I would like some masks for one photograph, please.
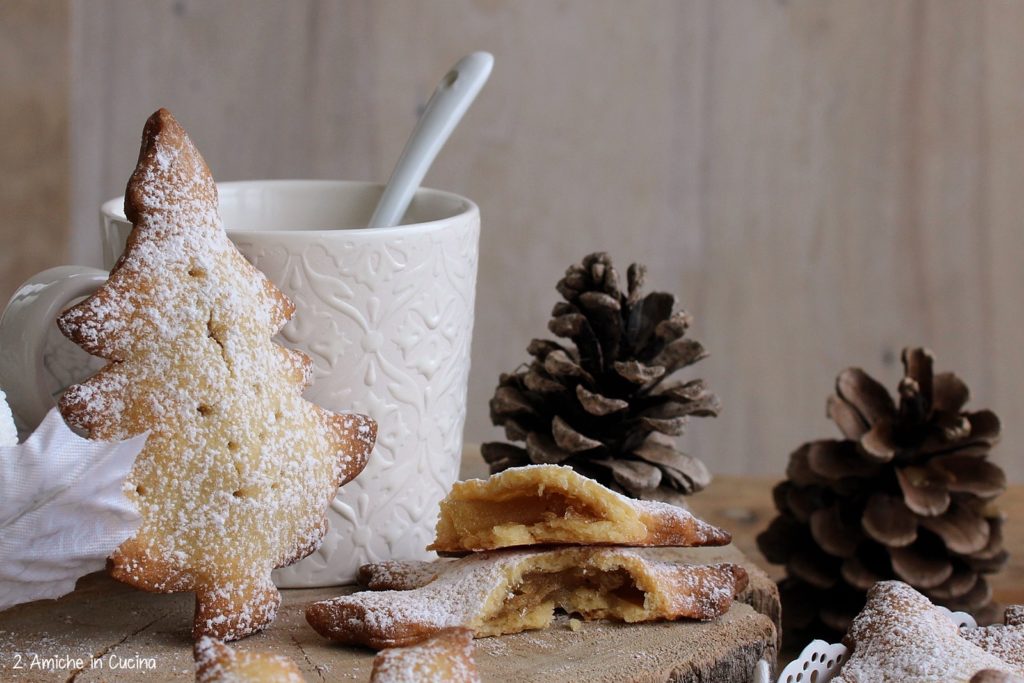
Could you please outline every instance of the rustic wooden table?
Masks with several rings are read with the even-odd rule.
[[[191,680],[192,674],[188,635],[191,613],[191,596],[142,594],[97,573],[81,579],[76,592],[58,601],[45,601],[19,606],[0,614],[0,680],[49,681],[130,680]],[[713,624],[686,623],[638,625],[587,623],[579,634],[568,629],[563,619],[547,630],[477,641],[477,659],[485,680],[563,681],[586,679],[593,680],[740,680],[735,671],[750,671],[751,662],[774,651],[774,630],[769,619],[740,603],[724,618]],[[367,680],[372,657],[370,651],[337,647],[319,637],[303,622],[302,605],[348,589],[286,590],[281,612],[273,627],[236,645],[243,649],[258,649],[290,655],[300,665],[309,681]],[[776,578],[781,570],[763,562],[754,539],[772,517],[771,480],[721,476],[691,503],[696,514],[733,532],[736,546]],[[1017,552],[1008,568],[992,580],[997,599],[1006,603],[1024,600],[1024,489],[1016,486],[1002,500],[1008,515],[1007,546]],[[688,561],[743,561],[734,548],[679,551],[696,554]],[[33,654],[82,658],[83,662],[61,662],[57,671],[30,669]],[[478,455],[468,452],[462,476],[480,476],[486,473]],[[752,567],[752,582],[764,596],[773,589],[769,578]],[[693,664],[688,652],[703,651],[705,663]],[[90,664],[91,659],[102,662],[103,669]]]

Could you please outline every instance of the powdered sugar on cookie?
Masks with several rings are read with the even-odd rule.
[[[288,657],[261,652],[237,651],[217,640],[204,635],[194,644],[194,655],[197,683],[304,683],[304,679],[296,664]]]
[[[139,162],[126,191],[126,213],[134,226],[125,251],[108,280],[92,297],[65,312],[58,321],[63,331],[86,350],[112,361],[91,379],[66,391],[60,407],[67,420],[97,439],[118,440],[149,430],[151,435],[129,478],[127,493],[144,515],[141,530],[111,557],[112,575],[145,590],[197,592],[195,634],[237,639],[267,625],[275,615],[280,598],[270,579],[271,570],[299,559],[317,547],[325,529],[325,511],[338,486],[361,472],[374,442],[376,425],[364,415],[330,413],[300,397],[310,378],[310,362],[303,354],[273,344],[271,337],[293,314],[293,305],[231,245],[218,216],[216,188],[201,156],[173,117],[162,109],[147,121]]]
[[[854,620],[846,640],[853,652],[833,682],[837,683],[897,682],[904,683],[943,683],[966,682],[984,668],[1013,674],[1013,669],[1004,661],[960,637],[957,628],[945,614],[936,608],[922,595],[906,584],[898,581],[878,582],[869,592],[865,608]]]
[[[473,633],[467,629],[452,629],[412,646],[382,650],[375,658],[370,683],[478,683],[480,679],[473,657]]]
[[[1014,667],[1018,675],[1024,676],[1024,605],[1015,605],[1006,609],[1004,623],[983,627],[961,629],[960,634],[963,638],[976,645],[985,651],[1002,659]]]
[[[360,584],[372,590],[410,590],[425,585],[437,578],[439,573],[448,565],[448,561],[408,561],[390,560],[361,566],[357,577]]]

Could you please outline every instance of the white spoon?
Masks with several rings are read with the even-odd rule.
[[[442,80],[428,102],[405,147],[371,218],[368,228],[391,227],[399,224],[430,166],[456,126],[489,77],[494,61],[493,56],[486,52],[474,52],[458,61]]]

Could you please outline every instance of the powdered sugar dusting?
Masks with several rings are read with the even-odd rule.
[[[304,355],[273,344],[271,338],[293,312],[292,304],[229,242],[217,213],[216,188],[203,160],[170,114],[160,111],[147,122],[142,155],[126,194],[126,213],[135,224],[126,249],[107,282],[96,294],[63,314],[59,321],[62,331],[88,351],[112,361],[90,380],[70,388],[60,402],[65,417],[95,438],[117,441],[150,429],[151,435],[129,478],[126,492],[143,514],[143,527],[113,556],[115,577],[143,588],[160,591],[196,590],[199,603],[196,631],[236,639],[268,624],[280,599],[270,580],[270,570],[301,558],[316,548],[324,531],[324,512],[338,485],[356,475],[365,464],[375,436],[375,424],[363,415],[334,415],[302,399],[301,392],[309,380],[310,362]]]

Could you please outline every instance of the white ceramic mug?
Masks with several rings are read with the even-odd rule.
[[[297,564],[275,571],[275,581],[282,587],[324,586],[352,582],[360,564],[385,559],[426,559],[425,546],[432,540],[439,502],[458,476],[464,424],[478,254],[479,212],[475,204],[457,195],[429,189],[419,189],[401,226],[376,229],[359,228],[366,224],[384,187],[377,184],[339,181],[280,180],[219,183],[220,212],[231,240],[296,304],[296,314],[281,332],[281,342],[306,353],[314,360],[314,382],[305,396],[330,410],[366,412],[378,422],[377,444],[365,470],[338,493],[329,510],[329,529],[319,550]],[[82,380],[89,372],[44,361],[44,351],[57,314],[72,301],[90,294],[108,275],[102,270],[64,265],[36,275],[19,288],[0,319],[0,382],[23,425],[34,426],[53,405],[52,374],[72,375],[58,383]],[[122,197],[101,206],[104,260],[109,269],[120,254],[131,226],[124,218]]]

